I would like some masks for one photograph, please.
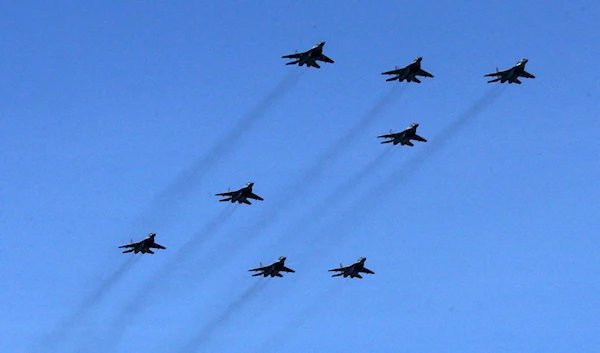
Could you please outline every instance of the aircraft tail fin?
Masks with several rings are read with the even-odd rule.
[[[130,249],[128,250],[122,252],[124,253],[130,253],[134,251],[136,249]]]
[[[253,277],[256,276],[260,276],[264,273],[257,273],[252,275]]]
[[[286,65],[294,65],[299,63],[301,61],[299,60],[295,61],[294,61],[286,63]]]

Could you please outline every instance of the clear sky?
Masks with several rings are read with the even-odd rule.
[[[595,2],[507,1],[497,2],[463,1],[400,2],[396,1],[212,1],[92,1],[7,1],[0,3],[0,233],[0,352],[600,352],[599,158],[600,150],[599,5]],[[327,41],[323,52],[336,62],[318,69],[285,65],[281,56],[310,48],[318,41]],[[512,67],[522,56],[529,59],[526,69],[537,77],[520,85],[487,84],[483,74]],[[381,72],[406,65],[421,55],[423,68],[435,75],[417,84],[386,82]],[[375,136],[403,129],[414,121],[420,124],[418,133],[429,141],[412,146],[381,145]],[[266,200],[248,205],[218,203],[217,193],[236,188],[255,181],[254,191]],[[353,263],[361,255],[375,274],[359,279],[331,278],[328,269]],[[165,248],[154,255],[122,254],[118,246],[143,239],[151,231]],[[276,260],[287,255],[286,265],[297,271],[280,278],[251,277],[248,269]]]

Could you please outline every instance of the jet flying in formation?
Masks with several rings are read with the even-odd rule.
[[[362,279],[363,277],[359,274],[361,273],[374,274],[374,272],[368,269],[364,266],[366,259],[365,257],[360,257],[354,264],[344,267],[341,263],[339,268],[329,270],[329,272],[340,272],[333,275],[331,277],[342,276],[345,278],[349,276],[352,278],[356,277]]]
[[[321,61],[330,63],[334,63],[334,61],[322,53],[325,42],[319,42],[306,52],[298,53],[282,56],[282,58],[295,59],[297,60],[286,63],[286,65],[292,65],[297,64],[302,67],[305,63],[307,67],[320,68],[320,65],[315,61]]]
[[[131,248],[131,249],[123,251],[123,253],[127,253],[134,252],[136,255],[139,251],[143,254],[146,253],[155,254],[150,248],[159,249],[167,249],[163,246],[155,243],[154,239],[156,235],[155,233],[150,233],[148,237],[140,242],[128,244],[127,245],[119,246],[119,248]]]
[[[252,189],[254,184],[253,182],[249,182],[242,188],[236,191],[230,191],[223,193],[216,194],[216,196],[224,196],[224,199],[218,200],[221,202],[231,201],[233,203],[237,202],[240,203],[245,203],[249,205],[252,204],[247,200],[248,198],[252,199],[259,200],[263,201],[264,199],[257,195],[253,193]]]
[[[401,132],[396,133],[390,132],[390,134],[382,135],[378,136],[378,138],[383,138],[390,139],[385,141],[381,142],[383,144],[388,143],[392,143],[395,145],[399,144],[404,145],[415,146],[410,140],[415,140],[423,142],[427,142],[428,141],[415,133],[419,124],[413,122],[408,128]]]
[[[525,71],[525,66],[528,61],[529,60],[525,58],[523,58],[518,61],[516,65],[509,69],[504,71],[499,71],[497,68],[495,73],[491,73],[483,76],[486,77],[497,77],[487,82],[489,83],[501,81],[499,82],[503,83],[508,81],[509,85],[511,83],[521,84],[521,81],[517,78],[522,77],[534,79],[535,76]]]
[[[253,269],[248,270],[253,271],[259,272],[252,275],[253,276],[258,276],[262,275],[265,277],[269,276],[274,277],[274,276],[283,277],[280,273],[281,271],[294,273],[295,271],[285,266],[286,257],[282,256],[277,261],[272,264],[267,266],[263,266],[261,262],[260,267]]]
[[[397,80],[401,82],[405,80],[408,82],[412,82],[421,83],[421,82],[416,76],[430,77],[434,77],[433,75],[421,69],[421,65],[422,57],[417,57],[413,62],[406,67],[385,72],[382,73],[382,75],[398,75],[385,80],[390,81]]]

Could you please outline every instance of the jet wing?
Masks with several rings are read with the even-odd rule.
[[[413,137],[410,138],[412,139],[423,142],[427,142],[427,140],[418,135],[415,134]]]
[[[137,243],[133,243],[121,246],[118,247],[120,248],[133,248],[140,244],[139,242]]]
[[[265,271],[271,267],[272,266],[263,266],[258,268],[247,270],[250,271]]]
[[[519,84],[523,83],[517,78],[515,78],[510,81],[510,82],[518,84]]]
[[[526,78],[534,79],[535,77],[535,76],[525,71],[524,71],[519,75]]]
[[[390,134],[389,134],[377,136],[377,138],[394,138],[400,134],[398,133],[392,133]]]
[[[421,69],[421,71],[420,69],[417,73],[417,75],[428,77],[434,78],[432,77],[435,77],[431,74]]]
[[[288,272],[292,273],[296,272],[295,271],[291,269],[284,266],[283,266],[281,270],[280,271]]]
[[[397,69],[381,73],[383,74],[381,75],[400,75],[404,73],[407,68],[400,68],[402,69]]]
[[[148,247],[152,248],[161,249],[166,249],[165,247],[159,244],[155,243],[154,243]]]
[[[303,53],[297,53],[293,54],[287,55],[282,56],[282,58],[299,59],[300,58],[305,54]]]
[[[328,57],[324,55],[322,55],[317,59],[319,60],[330,63],[334,63],[334,61]]]
[[[370,274],[374,274],[374,272],[364,267],[360,270],[358,271],[361,272]]]
[[[252,199],[264,201],[265,200],[261,197],[253,193],[250,193],[247,197]]]
[[[503,75],[509,71],[507,70],[505,71],[496,71],[496,72],[484,75],[484,77],[498,77]]]

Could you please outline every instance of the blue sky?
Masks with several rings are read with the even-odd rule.
[[[598,220],[600,132],[599,5],[594,2],[505,1],[501,3],[459,2],[217,2],[206,4],[183,1],[110,3],[63,1],[55,3],[34,1],[0,4],[0,118],[2,171],[0,175],[0,279],[0,351],[7,352],[441,352],[599,351],[600,263],[597,248],[600,225]],[[280,56],[309,48],[318,41],[326,41],[324,52],[336,62],[318,69],[288,66]],[[513,66],[522,56],[530,59],[526,69],[537,77],[520,85],[488,85],[483,74]],[[419,84],[389,83],[380,73],[408,63],[421,55],[423,68],[436,76]],[[376,135],[402,129],[414,121],[420,123],[419,134],[429,140],[412,148],[379,144]],[[242,186],[255,181],[255,192],[266,200],[249,206],[219,203],[213,194]],[[117,247],[152,233],[168,249],[149,256],[122,254]],[[251,277],[247,270],[285,255],[296,273],[273,279]],[[361,255],[376,274],[361,280],[331,278],[328,269],[354,262]]]

